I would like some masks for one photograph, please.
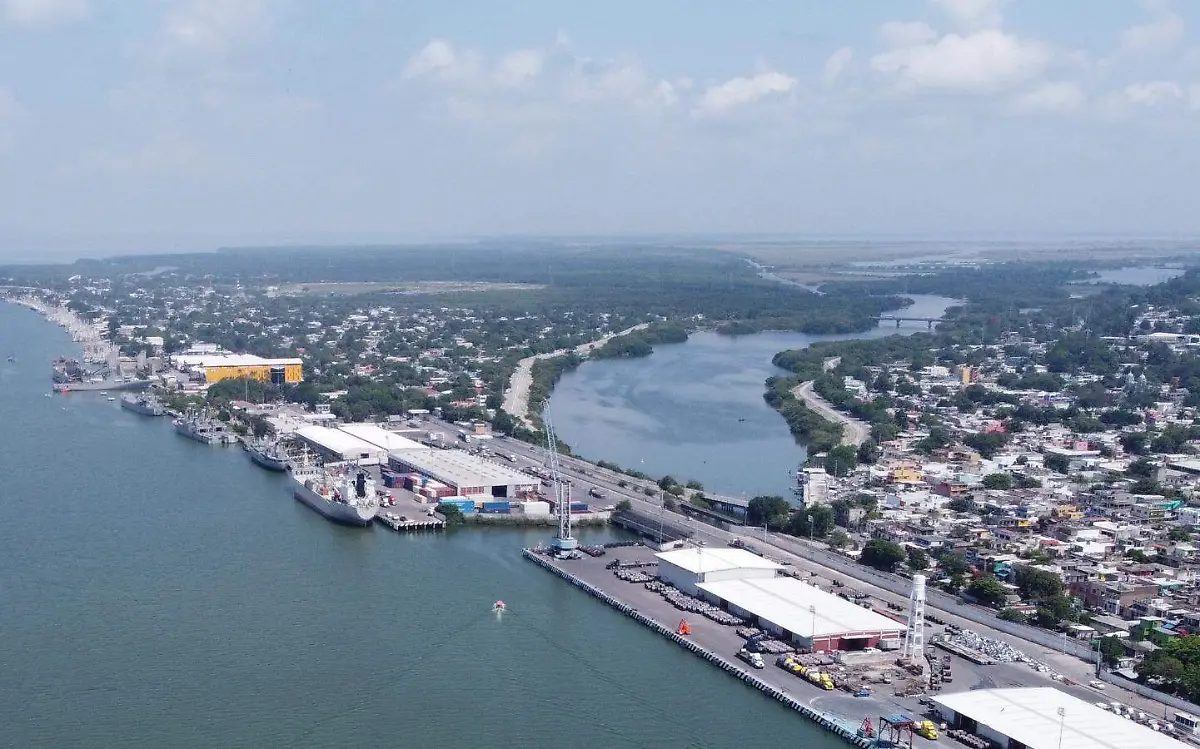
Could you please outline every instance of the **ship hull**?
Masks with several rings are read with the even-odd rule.
[[[141,415],[151,417],[164,416],[165,410],[160,404],[149,404],[138,401],[133,401],[122,399],[121,404],[122,408]]]
[[[247,451],[252,461],[257,465],[267,470],[279,472],[285,472],[288,467],[286,461],[280,458],[265,454],[256,449],[250,448]]]
[[[146,389],[153,384],[150,380],[134,380],[130,381],[71,382],[55,384],[54,390],[58,392],[118,391],[134,391]]]
[[[293,488],[293,497],[331,521],[339,524],[357,527],[364,527],[371,524],[378,510],[377,504],[361,509],[345,504],[328,500],[298,481]]]
[[[176,424],[175,428],[177,433],[185,437],[204,444],[213,445],[221,442],[222,438],[213,434],[195,432],[185,424]]]

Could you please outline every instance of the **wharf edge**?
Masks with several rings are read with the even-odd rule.
[[[522,556],[624,614],[684,648],[700,656],[709,662],[736,676],[747,685],[755,688],[855,746],[864,749],[874,746],[874,739],[860,736],[783,691],[765,682],[731,662],[701,646],[619,600],[560,568],[551,564],[530,549],[523,549]]]

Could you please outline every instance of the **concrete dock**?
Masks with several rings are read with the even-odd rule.
[[[598,599],[730,673],[744,682],[858,746],[868,746],[871,742],[855,735],[864,717],[876,723],[880,715],[903,713],[914,716],[922,715],[926,709],[915,698],[890,696],[882,684],[871,697],[857,698],[843,691],[827,691],[776,666],[774,656],[764,654],[765,668],[756,670],[736,657],[745,642],[737,633],[737,626],[719,624],[701,615],[681,612],[641,582],[625,582],[605,566],[613,561],[647,563],[655,561],[652,550],[641,545],[610,550],[603,556],[560,561],[535,550],[525,550],[525,558],[554,573]],[[675,633],[682,619],[687,620],[691,633],[685,637]],[[647,573],[654,574],[654,568],[646,568]]]

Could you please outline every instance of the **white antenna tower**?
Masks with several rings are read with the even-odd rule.
[[[570,503],[569,490],[565,488],[561,475],[556,435],[550,418],[547,414],[544,420],[551,475],[551,481],[555,499],[555,506],[558,523],[558,529],[555,537],[552,541],[552,547],[561,552],[569,552],[575,550],[578,545],[578,541],[572,537],[570,526]]]
[[[925,592],[926,578],[923,574],[913,575],[909,601],[908,626],[902,656],[914,662],[919,662],[924,658],[925,630]]]

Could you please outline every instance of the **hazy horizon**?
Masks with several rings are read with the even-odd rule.
[[[857,3],[767,0],[731,11],[719,0],[664,0],[649,6],[618,0],[600,6],[531,2],[300,3],[290,0],[0,0],[0,261],[210,250],[230,245],[431,243],[487,237],[934,237],[1200,237],[1200,216],[1191,206],[1200,159],[1200,45],[1192,31],[1200,5],[1168,0],[867,0]]]

